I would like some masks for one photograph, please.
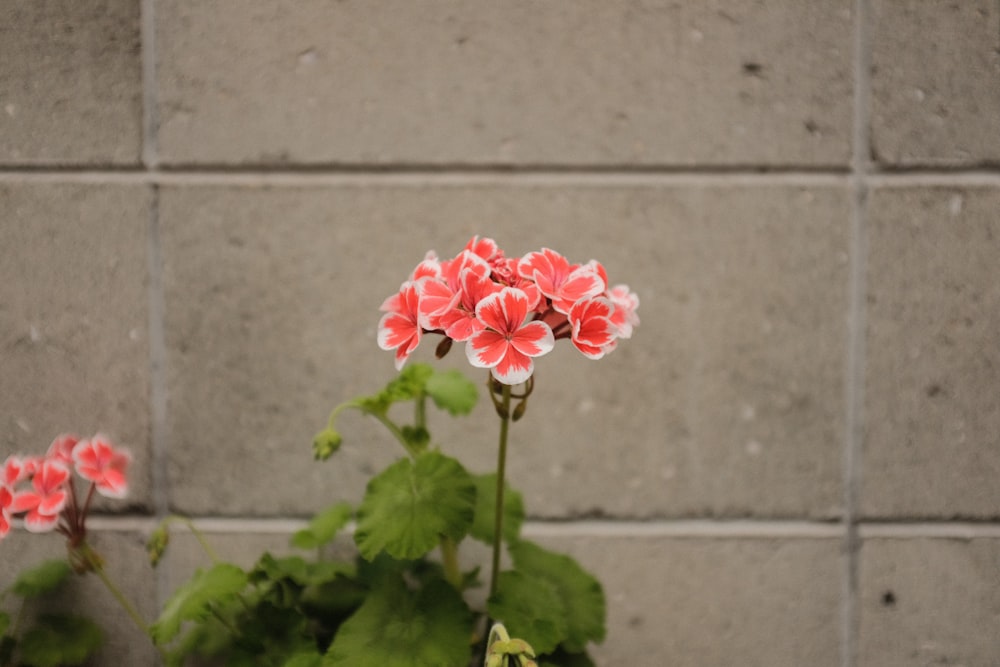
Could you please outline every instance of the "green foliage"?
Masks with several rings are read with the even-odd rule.
[[[72,571],[65,560],[48,560],[37,566],[21,573],[11,587],[10,591],[21,598],[34,598],[54,591],[66,581]]]
[[[34,627],[24,634],[19,646],[22,662],[33,667],[59,667],[63,665],[79,665],[86,661],[89,656],[100,647],[102,640],[101,630],[90,620],[77,616],[51,614],[39,616]]]
[[[480,568],[460,570],[459,549],[467,536],[488,544],[494,543],[496,474],[472,475],[455,459],[438,452],[427,425],[426,408],[430,403],[452,416],[468,415],[477,401],[477,387],[456,371],[438,372],[425,364],[412,364],[379,392],[339,405],[313,443],[317,458],[328,458],[344,444],[334,422],[344,409],[357,409],[382,423],[408,454],[372,478],[356,511],[343,501],[320,512],[290,538],[290,546],[303,550],[303,555],[275,556],[265,552],[249,570],[219,561],[202,534],[187,520],[171,516],[152,532],[148,550],[155,567],[168,543],[167,521],[185,521],[211,557],[213,566],[197,572],[171,596],[149,633],[170,667],[181,667],[193,656],[236,667],[467,667],[475,656],[483,660],[484,638],[475,634],[487,615],[507,623],[516,638],[503,635],[491,657],[497,665],[531,665],[536,650],[538,664],[553,667],[594,667],[584,647],[604,637],[604,597],[599,584],[573,560],[519,539],[525,512],[522,495],[505,483],[502,542],[507,545],[514,569],[499,574],[497,592],[489,597],[485,609],[471,607],[463,593],[480,585]],[[100,635],[89,621],[45,615],[19,639],[8,634],[12,617],[0,611],[0,664],[79,664],[98,646]],[[63,561],[51,561],[21,575],[6,592],[28,599],[56,589],[72,571]],[[353,518],[357,520],[354,541],[358,553],[347,562],[328,558],[329,546]],[[413,423],[397,423],[394,404],[411,402]],[[516,408],[523,411],[528,388]],[[507,393],[503,414],[510,408]]]
[[[453,416],[467,415],[473,410],[478,398],[477,386],[457,370],[443,372],[436,372],[427,378],[425,388],[427,395],[431,397],[438,408],[446,411]]]
[[[423,412],[426,398],[430,397],[436,406],[454,416],[465,415],[471,412],[478,399],[477,386],[455,370],[438,372],[428,364],[412,363],[403,370],[378,393],[357,398],[339,405],[333,410],[327,427],[314,438],[313,447],[315,457],[320,460],[326,460],[341,447],[343,440],[335,425],[337,416],[346,409],[355,409],[377,418],[389,427],[411,455],[422,452],[430,445],[430,434],[424,422]],[[417,401],[419,416],[413,425],[396,426],[389,418],[389,410],[395,403]]]
[[[474,522],[469,532],[472,537],[492,546],[495,518],[495,500],[497,475],[493,473],[474,476],[477,492]],[[505,483],[504,500],[503,537],[506,542],[511,542],[517,539],[525,516],[522,495]]]
[[[511,546],[509,551],[516,568],[522,572],[545,581],[555,588],[565,608],[567,628],[563,645],[568,651],[578,652],[583,650],[589,641],[601,642],[605,637],[605,600],[601,584],[569,556],[548,551],[531,542],[523,541]]]
[[[323,667],[465,667],[469,660],[473,618],[461,595],[444,581],[434,580],[418,590],[410,590],[401,579],[387,580],[383,585],[372,591],[362,606],[339,630],[324,659]]]
[[[176,591],[167,602],[163,611],[150,630],[153,639],[157,644],[166,645],[180,633],[183,622],[204,620],[209,617],[218,606],[235,598],[246,586],[248,582],[247,574],[237,566],[227,563],[218,563],[208,570],[198,570],[192,579]]]
[[[314,516],[306,528],[296,532],[291,539],[291,545],[301,549],[312,549],[320,547],[332,541],[336,535],[350,520],[353,514],[353,509],[349,503],[338,503]]]
[[[487,607],[491,617],[504,623],[514,635],[521,637],[540,653],[546,653],[554,650],[565,637],[567,629],[565,604],[552,584],[543,579],[517,571],[505,571],[500,573],[496,593],[488,600]]]
[[[570,557],[548,551],[530,542],[522,541],[511,544],[509,551],[516,569],[501,573],[496,594],[489,599],[488,606],[491,616],[504,622],[513,634],[524,638],[540,653],[551,653],[559,647],[563,652],[563,661],[590,660],[584,655],[580,655],[589,641],[600,641],[604,638],[605,599],[600,585],[594,577],[586,572]]]
[[[359,508],[355,540],[362,556],[370,561],[383,550],[395,558],[410,559],[421,557],[437,545],[442,534],[458,542],[466,535],[473,522],[476,497],[475,481],[456,460],[437,452],[423,452],[414,460],[400,459],[369,482],[364,500]]]

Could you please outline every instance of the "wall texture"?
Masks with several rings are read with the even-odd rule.
[[[511,478],[525,494],[532,536],[571,552],[603,579],[609,602],[609,638],[592,652],[605,665],[882,667],[1000,665],[1000,5],[994,0],[791,0],[471,2],[273,0],[1,0],[0,5],[0,454],[43,450],[58,432],[104,430],[136,455],[131,502],[94,521],[96,538],[149,613],[197,562],[183,539],[154,578],[142,560],[141,543],[158,516],[173,510],[197,517],[223,550],[248,561],[263,548],[281,548],[305,515],[338,499],[358,500],[368,472],[390,460],[391,446],[360,418],[344,429],[360,434],[329,464],[313,463],[309,443],[335,403],[390,379],[393,361],[374,345],[378,306],[429,247],[451,255],[473,234],[492,236],[513,255],[549,245],[580,261],[595,257],[642,296],[642,327],[618,352],[595,364],[563,349],[539,361],[537,401],[512,433]],[[151,664],[151,652],[91,580],[72,590],[73,600],[116,629],[99,665]],[[0,588],[34,557],[63,552],[59,538],[16,533],[0,544]],[[491,467],[494,435],[438,423],[445,445],[480,471]]]

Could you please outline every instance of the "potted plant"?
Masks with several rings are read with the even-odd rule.
[[[580,667],[593,664],[585,649],[604,638],[605,599],[599,582],[574,560],[522,538],[523,500],[504,478],[512,426],[526,413],[535,385],[535,361],[564,339],[589,359],[602,359],[638,325],[638,299],[625,285],[610,285],[599,261],[575,264],[550,248],[508,258],[492,239],[473,237],[457,255],[443,261],[430,251],[382,306],[377,339],[380,348],[393,352],[399,375],[378,392],[339,404],[312,443],[316,459],[328,460],[345,444],[336,420],[345,410],[356,410],[380,422],[401,448],[401,457],[371,479],[359,504],[338,503],[317,514],[290,542],[304,554],[277,558],[265,552],[249,570],[220,560],[194,526],[179,517],[169,517],[150,535],[149,548],[154,566],[168,545],[170,524],[185,521],[203,543],[209,563],[175,592],[155,621],[147,625],[109,578],[99,556],[86,541],[86,518],[94,492],[119,497],[125,493],[128,455],[100,436],[87,440],[61,436],[43,458],[8,458],[1,487],[0,537],[9,529],[11,516],[21,515],[28,530],[61,532],[67,537],[72,570],[98,574],[172,666],[194,655],[232,665],[278,665],[288,667],[463,667],[467,665]],[[440,358],[459,342],[470,365],[484,371],[486,392],[495,410],[498,437],[496,470],[477,475],[440,450],[429,429],[427,414],[432,406],[461,419],[477,404],[477,386],[457,371],[440,371],[425,363],[406,363],[425,336],[440,335],[435,354]],[[492,550],[487,569],[461,570],[459,552],[468,540],[484,543]],[[332,558],[329,548],[352,525],[355,557]],[[79,503],[71,479],[73,470],[91,486]],[[25,647],[8,631],[6,661]]]

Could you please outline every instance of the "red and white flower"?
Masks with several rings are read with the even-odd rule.
[[[423,328],[429,330],[445,329],[440,320],[443,316],[459,306],[463,298],[463,277],[470,273],[486,278],[490,273],[490,267],[486,260],[469,250],[464,250],[453,259],[442,263],[441,279],[424,281],[421,285],[420,294],[420,323]]]
[[[628,340],[631,336],[634,328],[639,325],[639,318],[636,312],[639,306],[639,297],[626,285],[622,284],[609,289],[607,296],[615,308],[611,318],[618,331],[618,337]]]
[[[597,296],[606,289],[606,284],[596,267],[592,264],[581,265],[571,264],[559,253],[544,247],[541,251],[529,253],[522,258],[517,269],[521,276],[534,281],[543,295],[551,300],[553,309],[567,315],[573,304],[582,299]]]
[[[11,526],[11,516],[9,512],[9,508],[12,503],[13,495],[7,486],[0,484],[0,540],[9,533]]]
[[[58,460],[68,465],[73,463],[72,451],[79,441],[78,437],[72,434],[61,434],[54,439],[50,446],[46,456],[50,458]]]
[[[486,297],[477,304],[476,315],[485,328],[468,340],[466,347],[467,358],[473,366],[490,369],[494,378],[504,384],[513,385],[525,382],[533,373],[533,358],[542,356],[554,348],[554,337],[548,325],[539,321],[526,322],[529,312],[529,299],[523,291],[517,288],[505,287],[498,292]]]
[[[379,308],[385,313],[379,322],[378,341],[380,348],[395,351],[398,371],[426,332],[445,335],[437,354],[444,355],[453,341],[466,342],[466,354],[473,366],[490,368],[494,378],[511,385],[525,381],[533,373],[533,358],[549,352],[555,340],[567,338],[588,358],[598,359],[616,348],[618,339],[629,338],[640,321],[636,313],[640,300],[623,284],[610,289],[606,269],[595,259],[579,265],[547,247],[518,258],[508,258],[492,238],[474,236],[453,259],[440,261],[432,250],[416,267],[398,293],[387,298]]]
[[[98,492],[105,497],[122,498],[127,495],[128,485],[126,472],[132,458],[127,451],[115,448],[105,436],[98,434],[87,440],[82,441],[74,448],[72,453],[77,473],[86,480],[93,482]]]
[[[5,461],[3,469],[3,475],[0,479],[0,484],[6,485],[9,489],[13,489],[18,483],[30,477],[35,472],[40,460],[30,457],[24,458],[12,455],[8,457]]]
[[[66,505],[68,495],[67,491],[70,475],[69,469],[62,462],[52,459],[46,459],[41,463],[31,479],[33,489],[14,493],[10,506],[10,513],[28,512],[24,518],[25,528],[32,532],[47,532],[53,530],[57,525],[60,513]]]
[[[615,307],[608,299],[601,297],[577,301],[571,309],[568,317],[571,328],[571,338],[574,346],[590,359],[600,359],[614,347],[617,329],[612,320]]]
[[[476,307],[483,298],[499,291],[503,287],[496,283],[486,274],[475,268],[469,267],[462,271],[460,279],[460,289],[455,293],[449,306],[437,315],[437,328],[442,329],[444,334],[455,341],[462,342],[466,341],[485,327],[476,314]]]
[[[386,300],[383,304],[383,309],[389,310],[381,319],[378,326],[377,343],[382,350],[396,350],[395,365],[397,370],[401,369],[409,356],[418,345],[421,339],[422,331],[419,321],[419,291],[418,282],[404,282],[398,294]]]

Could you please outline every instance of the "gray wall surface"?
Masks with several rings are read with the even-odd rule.
[[[512,427],[509,478],[525,495],[530,536],[573,554],[603,580],[608,600],[609,638],[592,652],[602,665],[880,667],[1000,663],[1000,2],[911,0],[556,0],[545,2],[250,0],[0,0],[0,454],[42,452],[57,433],[105,431],[135,455],[130,500],[103,504],[91,528],[96,542],[148,615],[199,561],[193,540],[179,539],[154,575],[140,548],[157,517],[175,511],[194,517],[224,552],[249,564],[262,549],[280,550],[308,514],[337,500],[358,501],[369,474],[392,460],[393,446],[362,418],[345,419],[346,446],[330,463],[314,463],[309,443],[334,405],[393,377],[392,357],[374,344],[379,306],[429,248],[450,257],[475,233],[492,237],[513,256],[548,245],[581,262],[595,257],[640,295],[642,326],[613,354],[595,363],[564,347],[537,362],[537,392],[526,418]],[[97,665],[155,664],[154,654],[92,577],[75,585],[71,601],[115,630]],[[490,427],[432,422],[445,448],[477,472],[492,468],[496,438],[485,402],[473,417]],[[59,537],[16,532],[0,544],[0,589],[35,558],[65,553]],[[474,372],[455,349],[444,365]]]

